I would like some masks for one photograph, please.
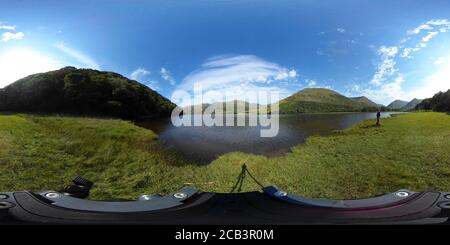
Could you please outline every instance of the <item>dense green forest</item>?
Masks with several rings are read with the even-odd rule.
[[[156,92],[144,85],[112,72],[105,72],[88,69],[79,69],[72,67],[66,67],[59,70],[44,73],[36,74],[26,77],[0,90],[0,111],[7,112],[52,113],[57,113],[79,115],[89,115],[113,117],[128,119],[135,119],[164,116],[168,116],[176,105]]]
[[[424,100],[416,106],[416,110],[431,110],[439,112],[450,112],[450,90],[446,91],[448,92],[440,92],[436,94],[431,98],[430,98]]]

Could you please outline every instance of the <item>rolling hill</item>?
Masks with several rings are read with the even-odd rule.
[[[279,102],[279,107],[280,113],[306,113],[329,112],[346,112],[361,111],[365,109],[376,110],[378,105],[364,97],[349,98],[332,90],[321,88],[308,88],[302,90]]]
[[[412,100],[405,105],[405,106],[400,109],[403,111],[407,111],[415,109],[415,107],[423,101],[424,100],[414,99]]]
[[[197,114],[200,112],[204,112],[208,107],[208,110],[218,109],[216,110],[222,109],[224,114],[236,114],[237,112],[256,113],[257,113],[258,108],[262,108],[266,107],[266,106],[239,100],[231,100],[233,101],[223,102],[216,102],[211,104],[207,103],[197,105],[187,106],[183,108],[183,113],[190,114]],[[234,107],[234,111],[229,110],[229,108],[231,108]]]
[[[391,110],[404,111],[409,111],[414,109],[418,104],[422,102],[422,100],[416,99],[416,98],[410,101],[396,100],[392,102],[388,105],[388,108]]]
[[[359,103],[361,106],[366,107],[381,107],[384,105],[380,105],[372,101],[366,97],[364,96],[360,96],[362,97],[351,97],[349,98]]]
[[[408,101],[396,100],[392,102],[391,102],[387,107],[392,110],[395,110],[400,109],[404,107],[408,104]]]
[[[152,117],[169,116],[172,110],[176,105],[156,92],[144,85],[113,72],[106,72],[88,69],[79,69],[72,67],[66,67],[59,70],[32,75],[19,80],[0,90],[0,111],[9,112],[50,113],[57,113],[73,115],[89,115],[113,117],[128,119],[150,118]]]
[[[377,104],[366,97],[362,96],[349,98],[332,90],[320,88],[307,88],[296,93],[285,99],[278,102],[279,108],[279,113],[287,114],[294,113],[310,113],[333,112],[349,112],[370,111],[374,111],[380,108],[384,108],[384,106]],[[199,112],[203,112],[206,108],[218,108],[222,105],[225,114],[232,112],[226,110],[226,105],[231,107],[234,103],[235,113],[237,109],[243,111],[253,113],[257,113],[256,108],[266,108],[266,105],[253,104],[242,101],[233,100],[233,101],[196,105],[184,107],[184,113],[194,114]],[[272,107],[268,107],[269,111]],[[190,112],[186,109],[190,108]]]

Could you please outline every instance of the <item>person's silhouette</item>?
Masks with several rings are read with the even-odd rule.
[[[380,120],[381,116],[381,114],[379,110],[378,109],[376,116],[377,117],[376,126],[380,126],[381,124]]]

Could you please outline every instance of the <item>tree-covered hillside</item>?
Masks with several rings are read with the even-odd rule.
[[[441,112],[450,112],[450,90],[446,91],[448,92],[440,92],[436,94],[431,98],[426,99],[424,100],[416,106],[416,109],[421,110],[431,110]]]
[[[88,69],[79,69],[72,67],[66,67],[59,70],[32,75],[19,80],[12,84],[0,90],[0,111],[9,112],[54,113],[81,115],[92,115],[113,117],[117,117],[127,119],[133,119],[164,116],[168,116],[176,105],[156,92],[144,85],[113,72],[105,72]]]

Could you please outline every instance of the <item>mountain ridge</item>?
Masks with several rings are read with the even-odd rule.
[[[374,102],[365,96],[360,96],[358,97],[348,97],[351,99],[358,102],[364,106],[371,107],[382,107],[383,105],[378,104]]]
[[[403,107],[402,106],[401,110],[406,111],[412,110],[416,108],[415,107],[423,101],[424,100],[420,99],[415,98],[409,102]]]
[[[192,114],[202,112],[208,107],[211,109],[218,108],[221,104],[225,114],[230,113],[226,111],[225,106],[235,102],[235,112],[237,108],[236,102],[240,102],[246,106],[242,109],[240,105],[241,112],[246,112],[255,113],[259,110],[254,109],[255,108],[262,108],[271,110],[275,104],[278,104],[279,108],[278,112],[283,114],[296,113],[309,113],[332,112],[350,112],[375,111],[381,108],[381,109],[385,110],[385,106],[376,103],[364,96],[354,97],[347,97],[333,90],[322,88],[307,88],[297,92],[290,96],[277,102],[277,103],[269,105],[264,105],[243,101],[235,100],[224,102],[206,103],[194,105],[186,106],[183,109],[185,113]],[[249,108],[250,104],[253,108]],[[196,107],[197,111],[193,111]]]
[[[364,96],[350,98],[330,89],[320,88],[306,88],[284,99],[279,101],[280,113],[304,113],[327,112],[346,112],[369,111],[374,111],[381,107]]]
[[[394,109],[400,109],[408,104],[408,101],[400,100],[394,100],[394,101],[390,103],[387,107],[390,109],[396,110]]]
[[[390,110],[407,111],[413,110],[416,106],[422,102],[423,100],[415,98],[410,101],[398,100],[396,100],[392,101],[388,106],[388,107]]]

